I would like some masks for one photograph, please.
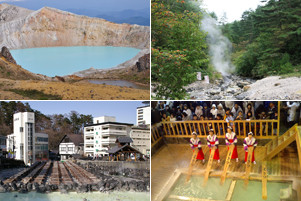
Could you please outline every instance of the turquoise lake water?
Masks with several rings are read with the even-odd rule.
[[[72,47],[59,47],[37,48],[23,49],[11,50],[11,53],[15,59],[17,63],[30,72],[37,73],[49,76],[53,76],[57,75],[60,76],[69,75],[82,70],[85,70],[92,67],[96,69],[104,69],[114,67],[132,58],[137,55],[140,50],[135,48],[123,47],[97,46],[74,46]]]
[[[88,201],[97,201],[101,200],[106,201],[118,201],[116,200],[123,201],[149,201],[150,199],[150,193],[136,192],[122,192],[102,193],[98,192],[88,193],[81,193],[79,194],[74,192],[66,194],[62,194],[58,192],[54,192],[49,194],[44,194],[32,192],[26,194],[22,194],[15,192],[11,193],[0,193],[0,200],[11,201],[82,201],[85,199]]]

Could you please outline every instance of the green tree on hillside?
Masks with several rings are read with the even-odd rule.
[[[237,73],[244,76],[250,76],[250,71],[252,77],[261,78],[270,75],[277,75],[300,72],[301,56],[301,4],[300,0],[268,0],[264,6],[260,6],[254,11],[250,10],[243,13],[241,20],[228,24],[223,27],[224,32],[234,44],[235,51],[237,52],[235,55],[234,62],[237,67]]]
[[[196,1],[188,0],[152,0],[152,81],[158,83],[156,98],[185,99],[186,93],[183,87],[191,83],[196,80],[196,71],[208,71],[208,65],[209,61],[208,57],[206,41],[206,34],[200,30],[200,22],[202,18],[202,14],[199,6]]]

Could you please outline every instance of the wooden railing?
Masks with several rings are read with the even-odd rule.
[[[248,132],[252,131],[255,137],[259,139],[270,139],[275,137],[279,135],[279,124],[278,120],[238,120],[230,122],[227,122],[223,120],[205,120],[201,121],[197,120],[198,121],[185,121],[165,122],[161,122],[164,137],[176,137],[180,138],[191,137],[192,132],[196,131],[199,137],[206,137],[210,128],[212,128],[217,136],[222,138],[225,137],[225,133],[227,132],[227,127],[232,125],[233,130],[236,134],[238,138],[245,138]],[[152,127],[152,139],[154,134],[155,135],[158,129],[158,126],[154,131]],[[158,135],[154,136],[154,141],[156,140]]]
[[[158,143],[162,138],[163,137],[161,133],[161,125],[159,122],[158,124],[152,125],[151,130],[151,143],[152,147]]]

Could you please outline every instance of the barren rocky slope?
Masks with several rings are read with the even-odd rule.
[[[0,78],[7,78],[17,80],[15,79],[23,80],[30,79],[37,80],[50,79],[45,76],[35,74],[28,71],[22,68],[21,66],[17,65],[15,61],[11,55],[9,51],[6,47],[3,47],[0,52]]]
[[[2,4],[0,4],[0,24],[3,23],[11,21],[18,18],[24,17],[28,15],[34,11],[30,10],[27,10],[29,9],[14,6],[4,3]]]
[[[274,99],[283,100],[300,100],[301,98],[301,77],[296,77],[282,78],[279,76],[272,76],[259,80],[252,84],[248,86],[248,90],[247,90],[240,95],[240,98],[254,100],[276,100]]]
[[[46,7],[36,11],[26,11],[22,8],[6,4],[0,4],[0,47],[5,46],[11,49],[42,47],[65,46],[117,46],[132,47],[144,49],[149,47],[150,29],[146,26],[113,23],[99,18],[94,18],[78,15],[52,8]]]

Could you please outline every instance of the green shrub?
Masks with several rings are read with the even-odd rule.
[[[196,80],[196,74],[194,69],[189,63],[187,59],[184,51],[166,51],[168,50],[160,51],[157,49],[152,49],[152,79],[156,80],[160,83],[156,89],[157,99],[184,99],[186,95],[186,90],[182,87]]]

